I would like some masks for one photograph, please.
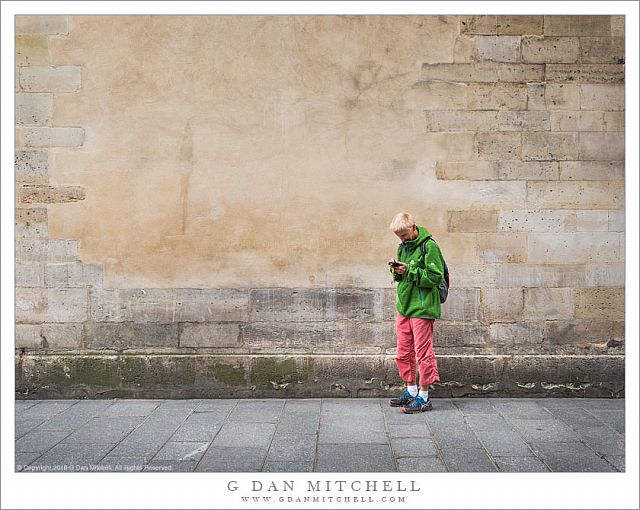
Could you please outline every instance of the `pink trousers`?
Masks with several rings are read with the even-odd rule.
[[[418,318],[408,318],[396,312],[397,355],[396,361],[401,379],[411,385],[416,384],[416,357],[419,376],[420,386],[426,386],[439,381],[439,375],[437,363],[433,347],[433,333],[434,319]]]

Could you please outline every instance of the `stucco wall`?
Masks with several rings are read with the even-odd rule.
[[[622,394],[624,377],[624,16],[316,16],[17,16],[16,21],[16,240],[18,389],[21,395],[281,395],[377,395],[396,391],[393,321],[394,292],[385,264],[398,242],[387,227],[394,213],[408,209],[439,241],[451,269],[453,289],[435,333],[443,381],[435,390],[457,394]]]

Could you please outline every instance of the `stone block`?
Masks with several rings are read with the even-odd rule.
[[[46,290],[47,296],[47,309],[44,318],[44,322],[85,322],[88,318],[88,294],[86,289],[82,288],[49,288]]]
[[[585,275],[584,265],[561,264],[557,265],[546,264],[542,265],[520,264],[503,264],[498,267],[497,282],[497,286],[507,288],[517,288],[522,287],[526,288],[537,287],[551,288],[558,287],[579,287],[585,285],[586,280]]]
[[[242,345],[240,329],[239,324],[227,323],[208,323],[204,324],[184,323],[181,329],[179,337],[179,347],[193,347],[197,348],[204,347],[238,347]]]
[[[526,63],[539,63],[543,64],[556,63],[574,63],[578,62],[580,54],[579,39],[574,37],[524,37],[522,40],[522,61]]]
[[[497,265],[491,264],[453,264],[448,266],[452,277],[452,285],[471,288],[476,287],[491,287],[496,285],[497,277]],[[453,279],[455,276],[455,284]]]
[[[614,132],[592,133],[587,132],[579,134],[579,159],[584,160],[611,161],[624,161],[625,157],[625,141],[623,132]]]
[[[550,111],[550,123],[552,131],[562,131],[566,132],[573,131],[605,131],[604,112],[598,111]]]
[[[46,184],[48,181],[48,154],[44,151],[17,151],[15,154],[15,164],[16,182],[20,183],[39,184]]]
[[[596,36],[607,36],[611,35],[611,16],[581,15],[551,15],[549,16],[544,16],[544,35],[547,36],[553,35],[558,36],[579,36],[583,37]]]
[[[252,289],[250,293],[250,320],[255,321],[311,321],[356,320],[363,321],[375,319],[375,292],[370,290],[326,289],[305,289],[277,288],[275,289]]]
[[[468,102],[468,85],[464,83],[456,83],[446,82],[429,81],[416,83],[404,96],[406,104],[411,108],[418,110],[433,110],[466,109]]]
[[[624,64],[545,64],[545,75],[544,79],[548,82],[564,82],[587,83],[624,83]]]
[[[16,238],[48,238],[47,213],[46,208],[20,208],[15,210],[15,230]]]
[[[16,111],[15,122],[19,125],[43,125],[51,123],[53,116],[53,94],[27,93],[19,93],[15,95],[16,103]]]
[[[41,288],[27,288],[17,287],[15,290],[15,317],[16,323],[40,323],[44,321],[47,310],[47,294],[45,289]]]
[[[43,347],[47,349],[80,349],[82,346],[82,341],[83,325],[78,323],[66,323],[62,324],[52,323],[46,323],[42,325],[42,330],[41,334],[43,342]]]
[[[469,210],[465,211],[447,211],[447,232],[495,232],[497,228],[498,211],[486,211]]]
[[[526,111],[518,112],[492,111],[425,111],[427,132],[452,131],[541,131],[550,129],[548,112],[530,112]]]
[[[527,83],[527,110],[546,110],[545,95],[545,91],[546,87],[544,83]]]
[[[389,349],[393,349],[396,345],[395,322],[391,321],[368,323],[349,321],[343,321],[339,323],[342,332],[342,336],[344,339],[344,350],[347,352],[352,352],[356,354],[375,353],[385,352]],[[395,316],[395,297],[394,304],[387,310]]]
[[[585,110],[614,111],[624,111],[625,101],[625,87],[621,84],[580,84],[580,109]]]
[[[16,34],[32,34],[55,35],[65,35],[69,33],[68,22],[68,16],[60,15],[19,15],[15,17],[15,28]]]
[[[624,37],[582,37],[580,40],[580,58],[582,63],[603,63],[622,64],[625,60],[625,56]]]
[[[574,317],[574,299],[572,289],[568,288],[524,288],[524,310],[525,318],[529,320],[551,320],[568,319]]]
[[[556,162],[546,162],[542,161],[526,162],[507,160],[507,161],[497,161],[498,171],[498,178],[501,180],[524,180],[528,181],[537,180],[547,181],[552,180],[557,180],[559,175],[559,164]]]
[[[558,321],[549,321],[544,323],[545,327],[544,340],[541,346],[545,351],[558,353],[559,354],[567,352],[588,352],[592,349],[602,345],[604,348],[611,338],[612,334],[612,322],[601,315],[592,319],[606,319],[586,321],[582,320]]]
[[[122,323],[96,323],[90,322],[85,324],[83,335],[86,348],[91,349],[111,349],[118,350],[139,347],[178,347],[178,324],[155,324],[126,322]]]
[[[18,349],[22,348],[27,349],[38,349],[42,348],[42,337],[40,336],[41,328],[41,324],[16,324],[15,329],[15,348]]]
[[[615,15],[611,17],[611,37],[620,37],[624,38],[625,34],[625,15]]]
[[[426,133],[423,138],[422,146],[419,148],[421,159],[425,161],[468,161],[473,159],[474,151],[474,133]]]
[[[523,83],[544,81],[545,70],[544,65],[536,64],[492,63],[441,63],[437,64],[423,64],[422,71],[422,80],[428,81],[432,80],[462,82],[506,82]]]
[[[576,231],[581,232],[604,232],[608,231],[608,222],[609,212],[601,210],[591,211],[576,211],[577,225]]]
[[[339,324],[323,322],[290,323],[274,322],[261,322],[247,325],[243,330],[243,339],[250,352],[257,353],[269,353],[276,354],[285,350],[290,353],[325,353],[343,352],[345,340],[342,329]],[[380,352],[379,348],[375,351]]]
[[[625,112],[604,112],[603,127],[605,131],[625,131]]]
[[[512,208],[524,202],[526,198],[526,181],[492,181],[460,181],[456,182],[442,181],[440,191],[448,197],[448,202],[467,209],[475,209],[479,210],[508,208]],[[447,238],[447,246],[458,242],[467,247],[466,241],[471,240],[473,236],[461,237],[461,233]],[[445,231],[443,225],[441,231]]]
[[[528,262],[535,264],[567,264],[619,262],[620,250],[618,233],[610,232],[600,232],[594,233],[583,232],[579,233],[529,233]]]
[[[475,145],[475,159],[491,161],[520,159],[520,153],[522,145],[522,134],[518,132],[510,133],[483,133],[481,132],[476,134]],[[527,133],[527,135],[531,135],[535,133]]]
[[[467,34],[489,35],[493,35],[497,34],[497,16],[460,16],[460,33]]]
[[[23,133],[24,147],[42,148],[53,147],[79,147],[83,145],[85,132],[83,128],[75,127],[25,127]]]
[[[16,35],[15,40],[15,65],[19,67],[22,66],[46,66],[49,62],[49,50],[48,37],[40,35]]]
[[[511,16],[504,15],[500,16],[497,16],[497,35],[539,35],[543,33],[544,27],[544,16],[520,15],[515,15]]]
[[[624,287],[612,287],[610,288],[594,288],[574,289],[575,307],[576,319],[591,319],[624,320],[625,316],[625,291]]]
[[[24,262],[62,262],[73,261],[78,258],[78,241],[72,240],[56,240],[27,239],[16,242],[17,247],[16,260]]]
[[[524,291],[520,288],[504,288],[496,289],[482,289],[482,318],[484,322],[494,323],[497,322],[510,322],[522,320],[524,307]]]
[[[442,319],[449,321],[480,321],[480,290],[468,288],[452,288],[450,292],[447,300],[442,306]]]
[[[625,177],[625,166],[623,161],[565,161],[560,163],[560,180],[575,181],[624,181]]]
[[[61,66],[57,67],[45,66],[20,67],[20,85],[22,89],[27,92],[74,92],[80,89],[81,85],[81,68],[78,66]]]
[[[545,99],[547,110],[580,110],[580,86],[576,84],[561,83],[555,84],[551,83],[546,85],[545,90]]]
[[[490,341],[494,343],[496,347],[496,352],[500,354],[540,354],[540,347],[545,337],[545,330],[544,323],[540,322],[524,322],[521,321],[513,323],[506,323],[496,322],[490,325]]]
[[[15,268],[15,283],[16,287],[43,287],[45,282],[43,264],[22,264],[16,261]]]
[[[65,203],[81,201],[85,199],[85,188],[78,186],[51,186],[30,184],[26,184],[17,189],[17,196],[18,202],[25,203]]]
[[[609,210],[608,225],[608,230],[610,231],[625,232],[625,214],[624,210]]]
[[[436,175],[438,179],[447,180],[494,180],[498,179],[498,166],[496,162],[478,161],[450,162],[445,161],[441,162],[436,163]]]
[[[605,265],[595,264],[587,265],[585,271],[586,285],[592,287],[624,287],[625,283],[625,265],[622,263],[613,263]]]
[[[79,262],[71,263],[47,264],[45,268],[45,283],[47,287],[71,287],[102,286],[102,266],[95,264],[86,264]]]
[[[522,263],[527,261],[527,234],[496,233],[498,234],[477,234],[477,255],[482,262],[487,263]]]
[[[482,36],[482,35],[470,36],[462,35],[457,38],[454,48],[454,62],[473,62],[482,61],[505,62],[520,62],[520,37],[514,36]]]
[[[489,343],[489,327],[478,322],[468,322],[460,323],[445,321],[436,321],[434,333],[434,343],[436,352],[439,347],[453,347],[457,348],[464,347],[486,347]]]
[[[531,210],[504,210],[499,212],[498,223],[498,230],[505,232],[571,232],[576,230],[576,214],[574,211],[552,210],[533,211]]]
[[[552,132],[532,132],[530,133],[522,133],[522,159],[526,161],[539,160],[543,161],[548,160],[554,161],[563,160],[574,160],[578,159],[578,133]]]
[[[464,107],[472,110],[509,110],[522,111],[527,109],[528,88],[526,83],[471,83],[467,86],[468,94],[467,103]],[[447,109],[456,108],[456,104],[450,104]]]

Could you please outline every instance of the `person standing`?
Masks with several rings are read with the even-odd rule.
[[[433,347],[433,334],[434,320],[441,317],[441,306],[438,285],[444,280],[444,264],[440,249],[425,227],[417,226],[410,214],[406,212],[396,214],[389,227],[400,240],[397,252],[397,257],[388,261],[390,270],[397,285],[397,295],[395,328],[397,339],[397,351],[396,362],[400,376],[407,386],[401,396],[390,400],[389,405],[393,407],[401,407],[403,412],[411,414],[429,411],[433,408],[428,391],[429,385],[439,381],[438,366]],[[419,376],[419,391],[416,382],[416,371]]]

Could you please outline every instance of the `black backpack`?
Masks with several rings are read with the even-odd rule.
[[[446,262],[443,256],[442,257],[444,268],[444,279],[442,283],[438,285],[438,289],[440,297],[440,302],[443,303],[447,300],[450,283],[449,272]],[[429,235],[420,245],[420,247],[423,258],[426,253],[426,244],[429,240],[436,241]]]

